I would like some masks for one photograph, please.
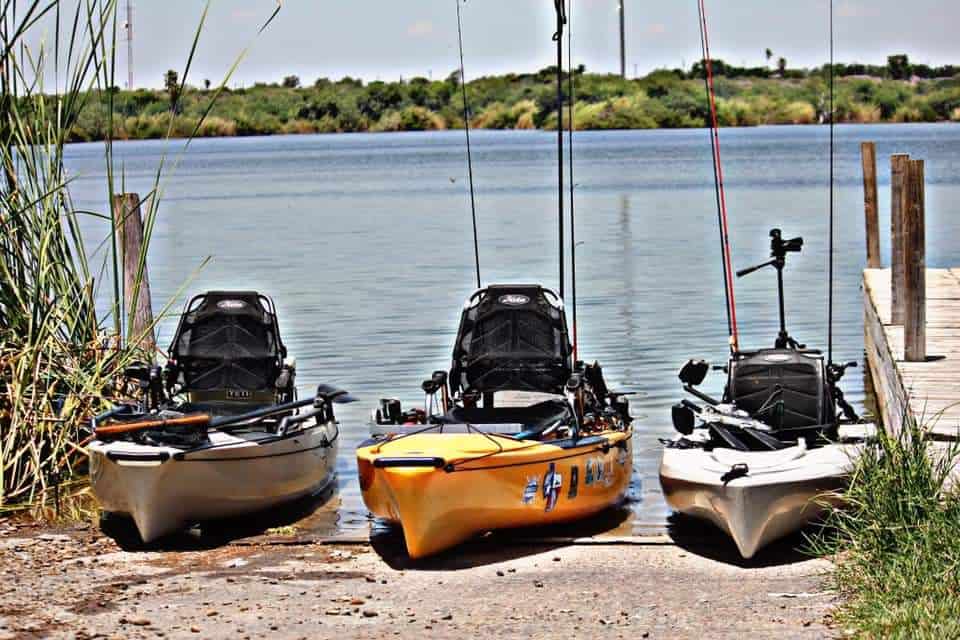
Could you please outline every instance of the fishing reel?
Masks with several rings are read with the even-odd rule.
[[[141,393],[144,410],[148,412],[158,409],[164,395],[164,380],[161,367],[141,362],[137,362],[125,367],[123,374],[125,378],[136,381]]]

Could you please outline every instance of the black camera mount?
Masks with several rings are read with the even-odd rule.
[[[774,348],[782,349],[789,348],[804,349],[805,345],[799,343],[787,333],[785,323],[785,310],[783,278],[783,270],[785,266],[787,253],[801,251],[803,246],[803,238],[799,237],[783,240],[781,229],[775,228],[770,231],[771,244],[770,255],[772,259],[763,263],[737,271],[737,277],[742,277],[768,266],[773,266],[777,270],[780,330]]]

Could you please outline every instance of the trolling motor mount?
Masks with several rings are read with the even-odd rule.
[[[773,266],[777,270],[780,330],[775,343],[775,348],[780,349],[792,348],[797,349],[804,349],[805,345],[799,343],[787,333],[785,323],[785,311],[783,277],[783,270],[786,264],[786,254],[792,252],[801,252],[803,245],[803,237],[797,237],[786,240],[782,239],[782,231],[778,228],[773,228],[769,234],[771,239],[770,248],[771,259],[763,263],[737,271],[737,278],[743,277],[767,266]]]

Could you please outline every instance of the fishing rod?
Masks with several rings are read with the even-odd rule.
[[[720,148],[718,119],[711,57],[710,53],[705,0],[698,0],[698,11],[703,61],[704,84],[707,95],[709,110],[708,124],[710,131],[717,212],[721,251],[728,331],[731,352],[738,352],[739,346],[737,320],[729,242],[728,220]]]
[[[829,99],[829,172],[830,176],[829,203],[829,256],[828,260],[829,268],[828,291],[828,354],[827,361],[828,365],[833,365],[833,334],[834,280],[834,240],[835,218],[835,106],[835,84],[834,51],[835,47],[834,16],[834,0],[830,0],[830,15],[829,19],[830,41]]]
[[[569,0],[567,12],[568,31],[567,35],[568,53],[568,87],[570,110],[568,121],[569,195],[571,273],[573,339],[573,349],[574,361],[578,360],[578,333],[577,310],[576,265],[576,246],[574,200],[574,168],[573,164],[574,156],[573,147],[574,113],[575,96],[574,89],[574,73],[572,47],[572,16],[573,0]]]
[[[554,0],[557,22],[556,30],[552,38],[557,46],[557,106],[558,120],[557,127],[558,139],[558,204],[559,268],[559,298],[564,299],[564,264],[565,260],[564,243],[564,186],[563,119],[563,88],[562,84],[563,66],[563,52],[562,39],[564,27],[567,21],[564,0]]]
[[[466,146],[470,199],[472,220],[476,276],[476,283],[477,289],[481,288],[478,234],[472,161],[469,110],[465,77],[462,28],[460,0],[455,0],[456,4],[459,51],[460,67],[460,82],[462,93],[464,126],[466,139]]]

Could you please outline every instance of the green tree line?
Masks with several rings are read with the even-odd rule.
[[[248,88],[227,89],[196,134],[200,136],[239,136],[302,133],[416,131],[462,128],[464,124],[458,71],[439,81],[419,77],[393,82],[320,78],[308,87],[292,74],[277,84],[258,83]],[[707,108],[700,60],[689,69],[657,70],[639,79],[622,79],[616,75],[587,73],[583,65],[574,70],[574,124],[578,130],[703,127]],[[890,56],[887,65],[838,64],[833,67],[837,78],[835,108],[837,123],[960,121],[960,67],[915,65],[903,54]],[[790,69],[783,57],[769,67],[737,67],[720,60],[713,61],[721,126],[818,123],[828,120],[828,68]],[[175,71],[165,73],[163,90],[112,91],[112,101],[101,95],[87,102],[70,135],[73,141],[103,140],[111,125],[116,139],[145,139],[192,134],[207,104],[210,86],[181,88]],[[554,129],[558,116],[554,66],[532,73],[482,77],[467,83],[471,127],[493,129]],[[564,99],[564,108],[569,115],[569,101]],[[113,103],[112,119],[107,105]]]

